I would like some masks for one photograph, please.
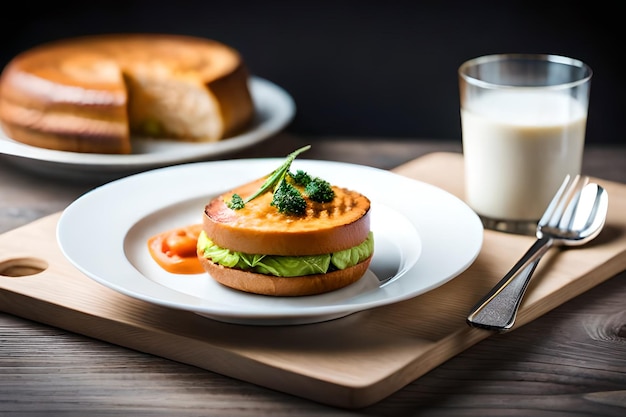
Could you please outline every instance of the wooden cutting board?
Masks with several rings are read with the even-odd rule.
[[[319,402],[345,408],[360,408],[381,400],[491,334],[487,331],[471,328],[464,323],[468,311],[508,270],[534,241],[532,237],[485,231],[483,248],[474,264],[460,276],[431,292],[400,303],[374,309],[329,322],[309,325],[266,327],[237,325],[216,322],[193,313],[169,309],[133,299],[106,288],[82,275],[62,255],[55,240],[58,213],[0,235],[0,310],[22,317],[123,346],[174,360]],[[540,264],[530,285],[515,327],[522,326],[563,303],[626,269],[626,185],[594,179],[609,191],[609,211],[606,227],[597,239],[583,248],[551,251]],[[462,198],[462,155],[450,153],[433,153],[398,167],[397,173],[436,185]]]

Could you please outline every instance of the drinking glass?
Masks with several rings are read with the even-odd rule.
[[[589,66],[579,60],[562,56],[541,54],[495,54],[472,59],[462,64],[458,69],[463,151],[465,167],[465,199],[481,218],[485,228],[521,234],[534,234],[537,223],[566,174],[580,174],[583,156],[592,71]]]

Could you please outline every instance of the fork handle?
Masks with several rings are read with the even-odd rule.
[[[476,304],[472,309],[466,320],[470,326],[501,332],[509,331],[514,324],[519,307],[529,282],[540,259],[555,242],[552,238],[544,236],[538,239],[534,243],[522,257],[491,291]]]

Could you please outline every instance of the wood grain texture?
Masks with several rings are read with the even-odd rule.
[[[348,408],[360,408],[382,400],[434,369],[491,334],[465,326],[464,318],[472,304],[498,280],[532,242],[532,238],[486,231],[483,250],[474,264],[458,278],[436,290],[408,301],[357,314],[337,321],[308,326],[265,328],[231,325],[210,321],[190,313],[171,310],[129,299],[94,283],[75,271],[60,254],[53,235],[57,215],[53,215],[0,236],[0,264],[21,258],[26,264],[39,257],[38,253],[14,248],[34,248],[33,242],[45,243],[48,266],[41,274],[18,278],[0,277],[0,306],[7,312],[141,351],[150,353],[323,403]],[[623,211],[626,207],[626,187],[616,183],[600,181],[609,191],[611,201],[607,228],[596,241],[585,248],[554,253],[540,264],[519,315],[518,327],[535,319],[625,269],[626,227]],[[436,153],[397,167],[398,173],[427,181],[461,196],[460,178],[463,162],[458,154]],[[619,402],[622,394],[605,392],[585,401],[605,404]],[[611,327],[602,333],[596,324],[587,325],[597,334],[611,333],[611,328],[623,322],[623,316],[615,313]]]

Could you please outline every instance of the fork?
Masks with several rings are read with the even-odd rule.
[[[573,246],[583,244],[597,236],[604,224],[608,203],[608,198],[604,189],[596,184],[589,183],[589,177],[577,175],[571,178],[568,174],[538,223],[536,232],[537,240],[494,288],[473,307],[466,321],[471,326],[502,332],[511,330],[524,294],[539,260],[552,246],[563,245]]]

